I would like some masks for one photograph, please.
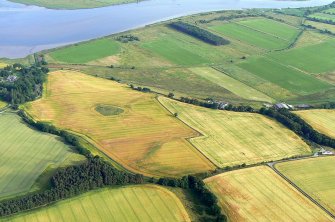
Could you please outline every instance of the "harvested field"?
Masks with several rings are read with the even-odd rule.
[[[314,109],[310,110],[307,110],[294,112],[302,118],[316,130],[333,138],[335,138],[335,110],[323,110]]]
[[[48,121],[60,128],[76,132],[84,136],[103,152],[130,170],[148,175],[161,176],[175,176],[211,170],[215,167],[189,143],[184,139],[190,137],[197,136],[197,133],[176,119],[161,106],[153,94],[142,93],[131,89],[127,86],[112,81],[108,81],[72,71],[59,71],[49,74],[47,89],[42,99],[31,103],[26,106],[27,111],[37,120]],[[95,110],[98,104],[105,104],[122,109],[122,114],[105,116]]]
[[[292,161],[276,164],[276,168],[282,173],[286,176],[299,187],[307,193],[313,198],[334,214],[335,214],[335,169],[335,157],[334,156],[330,157],[325,157]]]
[[[225,173],[206,179],[205,182],[210,189],[216,194],[222,207],[227,214],[230,222],[253,221],[294,221],[298,222],[313,221],[324,222],[333,220],[328,215],[284,180],[271,169],[265,166],[256,167],[233,171]]]
[[[178,113],[178,117],[184,122],[201,133],[204,136],[192,138],[190,141],[196,147],[214,163],[219,167],[232,166],[243,164],[252,164],[261,162],[281,159],[293,156],[297,156],[311,153],[309,147],[295,134],[278,123],[259,114],[243,113],[215,110],[205,108],[182,103],[162,97],[158,99],[173,113]]]

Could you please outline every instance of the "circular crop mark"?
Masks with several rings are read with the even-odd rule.
[[[111,105],[100,104],[96,106],[95,110],[102,115],[107,116],[119,115],[120,114],[124,112],[124,110],[118,107]]]

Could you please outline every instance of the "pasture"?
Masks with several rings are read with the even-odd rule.
[[[292,68],[281,63],[286,61],[282,61],[278,62],[267,58],[258,58],[254,59],[250,59],[245,62],[239,63],[238,66],[258,76],[292,92],[297,94],[304,95],[327,90],[333,87],[332,85],[326,82],[320,80],[313,76],[304,73],[298,70]]]
[[[136,91],[125,85],[72,71],[57,71],[49,74],[46,91],[42,99],[26,105],[26,110],[37,120],[49,121],[57,127],[75,132],[84,136],[99,149],[126,168],[130,170],[152,176],[179,176],[192,173],[202,172],[215,169],[213,165],[184,138],[197,136],[198,134],[175,118],[161,106],[153,94],[148,94]],[[117,115],[103,115],[96,110],[102,105],[122,109]]]
[[[53,59],[59,61],[59,62],[79,64],[83,63],[87,63],[92,61],[101,59],[106,57],[115,55],[119,52],[120,48],[119,44],[115,41],[110,39],[104,38],[105,39],[100,39],[80,44],[77,44],[54,51],[49,54]]]
[[[314,109],[310,110],[296,111],[295,114],[297,114],[309,124],[316,130],[319,132],[329,136],[335,139],[335,110],[328,110],[324,109],[320,110],[316,109]]]
[[[317,74],[326,72],[335,71],[335,60],[333,59],[335,56],[335,40],[332,39],[325,42],[318,44],[298,48],[294,48],[290,50],[276,53],[270,54],[270,57],[283,64],[294,67],[309,73]]]
[[[276,122],[259,114],[243,113],[215,110],[205,108],[182,103],[162,97],[158,98],[171,113],[178,113],[178,117],[188,125],[200,132],[203,136],[191,138],[190,142],[213,162],[219,167],[232,166],[243,164],[251,164],[286,158],[292,156],[297,156],[311,153],[309,147],[295,134]]]
[[[45,171],[51,167],[55,168],[62,165],[64,161],[70,163],[77,160],[82,160],[85,158],[77,154],[73,153],[69,147],[59,140],[59,138],[50,134],[41,133],[32,129],[22,122],[21,118],[15,114],[9,113],[0,113],[0,139],[1,143],[0,150],[1,155],[0,164],[0,174],[1,178],[0,183],[0,199],[6,197],[30,191],[37,178]]]
[[[308,221],[332,221],[332,219],[318,207],[295,189],[267,166],[256,167],[232,171],[225,173],[206,179],[205,182],[210,189],[215,193],[218,198],[221,205],[231,222],[250,221],[299,221],[303,222]]]
[[[196,74],[220,86],[241,97],[248,100],[261,101],[270,102],[274,102],[274,99],[273,99],[261,92],[253,88],[252,88],[245,84],[223,73],[212,68],[205,68],[201,67],[199,68],[191,68],[191,71]]]
[[[243,20],[237,23],[239,24],[250,28],[263,33],[274,36],[287,41],[293,41],[297,35],[299,31],[296,27],[280,22],[273,20],[262,18],[255,18],[257,19],[253,19]]]
[[[209,28],[223,35],[246,43],[260,48],[271,50],[284,48],[288,46],[298,33],[298,31],[295,27],[280,23],[273,20],[263,19],[250,19],[234,22],[218,25],[210,26]]]
[[[276,164],[276,168],[282,173],[286,176],[299,187],[311,196],[334,214],[335,212],[335,169],[334,171],[335,163],[335,157],[334,156],[330,157],[324,157],[309,159],[285,162]]]
[[[16,216],[7,218],[1,221],[21,222],[22,221],[42,221],[46,222],[61,221],[67,222],[96,221],[113,221],[117,222],[122,221],[165,221],[186,222],[190,221],[189,217],[183,205],[176,195],[164,188],[151,185],[142,185],[140,186],[131,186],[115,188],[109,188],[92,191],[74,198],[64,200],[52,205],[29,212],[23,213]]]
[[[328,21],[335,22],[335,14],[330,14],[320,13],[316,13],[308,16],[311,18],[315,18],[318,19],[322,21]]]
[[[160,39],[153,41],[147,42],[142,45],[143,47],[172,62],[179,65],[190,65],[188,66],[207,63],[211,62],[205,57],[203,57],[196,52],[189,49],[186,47],[190,44],[180,41],[177,40],[179,39],[169,38],[160,38]]]

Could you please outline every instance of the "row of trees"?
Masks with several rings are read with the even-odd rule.
[[[202,29],[199,27],[186,23],[179,21],[178,22],[174,22],[169,24],[170,27],[179,31],[185,33],[201,40],[210,44],[215,45],[225,45],[230,43],[229,41],[206,30]]]
[[[281,109],[277,110],[273,109],[269,109],[261,108],[259,112],[264,115],[268,116],[275,119],[302,137],[307,140],[309,140],[318,144],[335,148],[335,139],[333,139],[327,136],[316,131],[308,124],[301,118],[297,115],[285,109]]]
[[[46,75],[49,71],[48,68],[36,66],[26,67],[20,64],[14,64],[6,67],[0,71],[0,77],[2,77],[4,81],[1,82],[0,83],[0,98],[3,100],[13,104],[19,104],[34,100],[42,94],[43,84],[46,79]],[[5,81],[10,76],[16,77],[13,81]]]
[[[84,163],[80,165],[68,167],[58,171],[51,179],[51,188],[42,192],[28,195],[14,199],[4,201],[0,203],[0,216],[6,216],[46,205],[56,201],[75,196],[90,190],[107,186],[116,185],[137,184],[141,184],[144,180],[142,175],[138,174],[135,175],[119,171],[98,157],[90,158]]]
[[[204,221],[210,221],[223,222],[227,221],[227,217],[223,214],[222,215],[221,209],[218,204],[218,200],[216,196],[208,189],[203,181],[199,177],[188,175],[190,176],[185,176],[180,179],[172,178],[160,178],[156,183],[163,186],[178,187],[192,191],[193,195],[199,199],[200,203],[204,206],[209,217],[203,218]]]
[[[229,111],[242,112],[254,112],[254,109],[250,106],[243,106],[245,105],[238,106],[234,106],[231,104],[224,104],[223,102],[219,102],[211,101],[212,102],[201,101],[197,100],[197,99],[185,97],[182,97],[178,100],[185,103],[186,103],[204,107],[214,109],[220,109]]]

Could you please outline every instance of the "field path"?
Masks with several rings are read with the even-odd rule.
[[[335,219],[335,215],[328,210],[322,205],[308,194],[303,190],[299,187],[287,177],[278,170],[276,169],[275,165],[280,162],[284,162],[282,161],[277,161],[279,162],[275,162],[267,163],[267,164],[271,169],[291,185],[307,198],[316,205],[320,208],[331,217],[334,219]],[[287,161],[298,160],[296,159],[291,159],[293,160],[289,160]],[[315,157],[306,157],[309,158],[317,158]],[[300,159],[307,159],[305,158],[297,158]]]

